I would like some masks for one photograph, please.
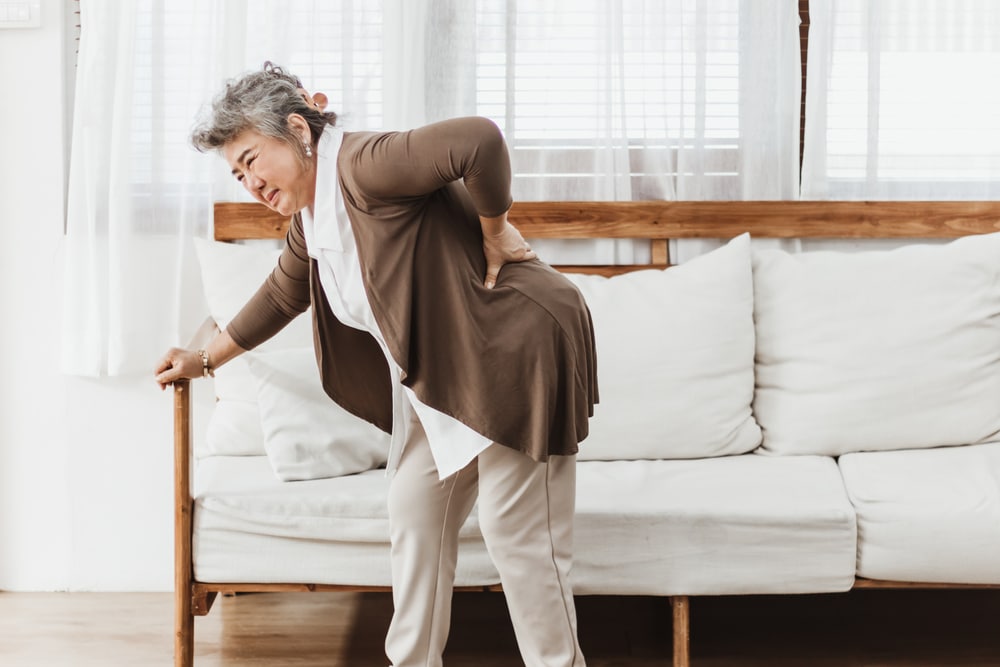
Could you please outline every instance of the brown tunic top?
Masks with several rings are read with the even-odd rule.
[[[400,133],[345,133],[337,162],[342,191],[357,244],[365,287],[376,320],[393,357],[403,372],[403,381],[422,402],[458,420],[497,443],[525,452],[536,460],[577,453],[598,397],[594,340],[590,314],[578,290],[560,274],[539,260],[504,265],[493,290],[483,287],[486,268],[479,216],[498,216],[511,204],[509,155],[498,127],[484,118],[462,118]],[[288,232],[286,246],[272,274],[226,329],[243,349],[252,349],[284,327],[293,318],[312,305],[317,359],[325,391],[345,409],[389,432],[393,421],[389,369],[378,343],[367,333],[345,326],[333,316],[322,290],[317,267],[308,257],[300,217],[296,215]]]

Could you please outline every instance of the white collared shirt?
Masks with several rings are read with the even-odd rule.
[[[391,355],[373,314],[363,282],[361,266],[351,225],[344,203],[336,167],[336,162],[344,132],[338,128],[327,128],[321,137],[317,150],[317,175],[314,207],[302,210],[303,231],[309,256],[317,262],[322,288],[334,315],[344,324],[371,334],[380,345],[390,367],[393,405],[393,426],[387,469],[389,473],[396,469],[415,414],[424,427],[440,479],[444,479],[463,468],[491,444],[490,440],[459,421],[420,402],[412,390],[401,383],[401,369]]]

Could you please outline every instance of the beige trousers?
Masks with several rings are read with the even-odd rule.
[[[426,436],[417,421],[390,486],[389,497],[394,613],[386,641],[386,653],[393,667],[440,667],[450,625],[451,601],[458,547],[458,532],[476,501],[478,491],[480,526],[490,555],[500,575],[519,649],[526,667],[585,667],[585,662],[578,643],[574,602],[568,577],[572,562],[572,529],[575,501],[575,456],[554,456],[543,464],[502,445],[491,445],[466,467],[445,480],[439,480]]]

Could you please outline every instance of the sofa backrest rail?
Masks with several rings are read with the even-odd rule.
[[[525,237],[570,239],[593,238],[639,238],[654,239],[703,238],[728,238],[749,231],[753,236],[776,238],[955,238],[966,235],[1000,231],[1000,201],[677,201],[587,202],[548,201],[544,202],[515,202],[510,215]],[[257,203],[215,203],[215,239],[221,241],[285,237],[289,220]]]
[[[668,243],[670,239],[703,238],[727,239],[746,232],[761,238],[822,238],[863,239],[867,238],[944,239],[1000,231],[1000,201],[670,201],[592,202],[545,201],[541,202],[515,202],[510,216],[524,236],[530,239],[646,239],[650,244],[650,263],[642,265],[619,265],[557,266],[562,271],[614,275],[640,269],[670,266]],[[214,238],[219,241],[284,238],[290,220],[257,203],[218,202],[214,209]]]

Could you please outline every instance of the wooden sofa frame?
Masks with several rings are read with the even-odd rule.
[[[1000,201],[899,202],[895,201],[777,201],[683,202],[647,201],[639,202],[516,202],[509,216],[526,238],[592,239],[599,238],[628,238],[649,240],[651,252],[651,264],[620,266],[559,266],[564,271],[614,275],[640,269],[670,266],[668,240],[687,238],[730,238],[749,231],[753,237],[871,239],[875,238],[942,239],[1000,231]],[[190,384],[185,381],[174,385],[175,559],[175,667],[192,667],[194,660],[194,617],[208,613],[218,593],[294,591],[356,591],[389,590],[385,588],[310,584],[216,583],[196,581],[193,576],[191,471],[192,467],[191,403]],[[259,204],[223,203],[215,204],[214,237],[221,241],[284,237],[289,222]],[[689,667],[690,601],[687,595],[671,597],[674,667]],[[857,579],[853,589],[946,588],[1000,588],[995,585],[935,584]],[[474,590],[500,590],[497,586]]]

